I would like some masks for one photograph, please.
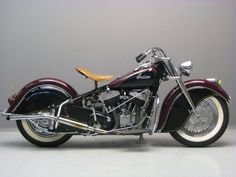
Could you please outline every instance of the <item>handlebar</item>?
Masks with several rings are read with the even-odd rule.
[[[143,52],[136,57],[137,64],[138,63],[139,63],[144,59],[150,54],[152,55],[152,57],[156,56],[156,52],[158,52],[162,53],[165,58],[166,56],[166,55],[162,49],[158,47],[154,47],[148,50]]]

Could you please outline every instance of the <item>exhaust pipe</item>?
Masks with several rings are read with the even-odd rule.
[[[98,133],[107,133],[107,131],[97,128],[92,127],[87,125],[71,119],[60,117],[58,119],[57,117],[57,122],[63,124],[76,128],[88,131],[90,131]]]
[[[107,131],[97,128],[92,127],[85,124],[79,122],[75,120],[67,118],[59,117],[48,115],[24,115],[18,114],[6,113],[6,111],[2,111],[1,113],[0,111],[1,116],[5,117],[8,120],[29,120],[45,119],[49,119],[62,124],[70,126],[75,128],[80,129],[87,131],[92,131],[92,132],[105,134],[108,133]]]

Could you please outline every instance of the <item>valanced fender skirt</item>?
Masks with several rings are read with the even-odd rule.
[[[166,97],[162,105],[159,122],[156,131],[163,132],[175,131],[181,127],[187,119],[189,114],[188,110],[192,110],[191,109],[186,99],[183,95],[179,87],[178,86],[174,88],[173,88]],[[195,80],[189,80],[185,82],[185,85],[189,92],[191,97],[192,98],[195,105],[199,102],[198,101],[205,97],[209,95],[216,95],[221,97],[227,101],[230,101],[230,96],[224,91],[222,87],[218,85],[214,82],[211,82],[207,80],[202,80],[199,79]]]
[[[73,98],[78,96],[77,92],[75,90],[72,86],[65,82],[61,80],[53,78],[42,78],[33,81],[23,87],[19,92],[8,99],[8,101],[10,105],[6,112],[10,113],[16,111],[17,108],[21,106],[22,102],[23,102],[31,97],[32,94],[36,94],[37,93],[39,97],[43,95],[46,97],[47,94],[50,94],[51,91],[49,90],[56,90],[52,93],[59,95],[57,94],[62,94],[68,96],[66,97],[71,97]],[[43,87],[44,87],[44,89],[40,88]],[[46,91],[45,88],[45,87],[47,87]]]

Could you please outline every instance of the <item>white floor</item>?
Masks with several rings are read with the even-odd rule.
[[[206,148],[188,148],[181,145],[176,142],[167,134],[156,134],[152,136],[145,135],[146,144],[136,144],[137,136],[110,136],[88,137],[75,136],[68,142],[64,145],[56,148],[40,148],[30,144],[16,131],[0,131],[0,177],[42,177],[46,176],[53,177],[86,177],[90,176],[113,177],[160,177],[173,177],[177,176],[184,177],[235,177],[236,159],[236,129],[230,127],[219,141],[211,146]]]

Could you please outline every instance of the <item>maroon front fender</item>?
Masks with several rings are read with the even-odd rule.
[[[228,101],[230,100],[230,96],[223,90],[223,88],[218,85],[214,82],[211,82],[207,80],[199,79],[195,79],[197,80],[189,80],[185,82],[185,85],[188,90],[190,90],[198,88],[203,88],[211,91],[215,94],[222,97],[223,98]],[[165,125],[166,120],[168,119],[168,115],[176,98],[181,94],[181,91],[179,87],[177,86],[171,90],[165,98],[161,108],[160,117],[159,122],[157,128],[158,131],[162,129]]]
[[[65,91],[73,98],[78,96],[78,94],[72,86],[65,82],[61,80],[53,78],[42,78],[33,81],[23,87],[19,92],[8,99],[8,101],[10,105],[7,111],[8,112],[12,112],[14,109],[25,95],[31,90],[36,87],[42,85],[53,85],[58,87],[64,90]]]

